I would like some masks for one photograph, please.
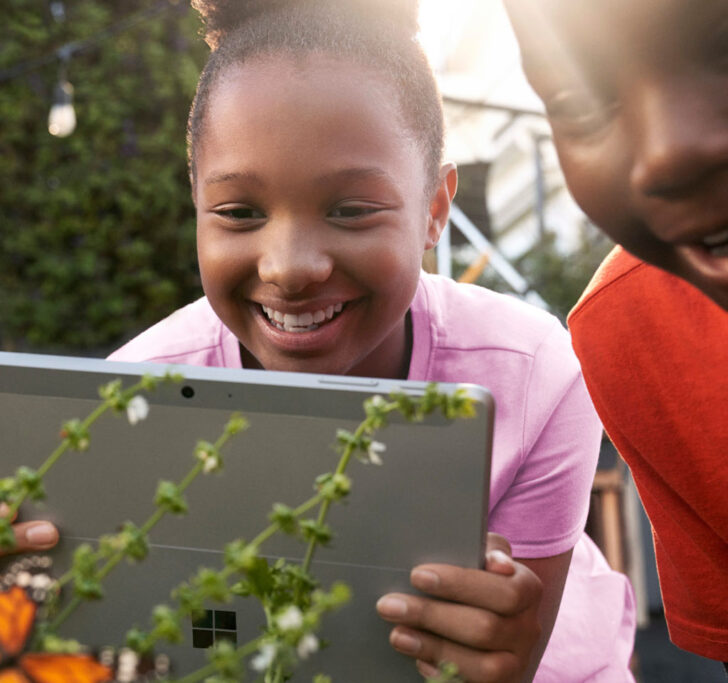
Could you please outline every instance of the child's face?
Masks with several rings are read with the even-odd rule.
[[[561,163],[572,194],[591,219],[616,241],[641,258],[685,278],[728,310],[728,2],[723,0],[505,0],[522,49],[525,73],[546,105]]]
[[[198,223],[198,254],[204,289],[214,310],[241,342],[244,365],[275,370],[399,377],[406,372],[409,354],[405,316],[415,291],[424,250],[434,245],[442,225],[442,202],[430,202],[425,194],[426,178],[422,153],[402,123],[396,98],[387,81],[365,68],[320,56],[307,56],[296,63],[287,57],[271,57],[229,67],[211,93],[196,151],[195,197]]]

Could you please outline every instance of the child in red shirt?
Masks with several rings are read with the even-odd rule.
[[[570,318],[570,325],[587,384],[607,430],[631,468],[653,526],[662,591],[671,639],[680,647],[723,662],[728,661],[728,477],[728,431],[726,413],[728,402],[728,53],[728,3],[722,0],[505,0],[521,47],[525,73],[546,106],[561,164],[571,192],[588,216],[631,254],[663,270],[645,264],[620,250],[609,256]]]

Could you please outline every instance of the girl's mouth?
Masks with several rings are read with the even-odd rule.
[[[270,324],[279,330],[286,332],[299,333],[314,331],[334,320],[342,311],[347,305],[344,301],[334,305],[330,305],[325,308],[309,312],[305,312],[300,314],[284,313],[264,305],[260,305],[261,311]]]

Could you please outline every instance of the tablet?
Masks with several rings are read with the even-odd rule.
[[[40,508],[26,502],[21,511],[23,519],[52,519],[61,530],[61,542],[51,553],[56,577],[68,568],[75,546],[116,530],[126,519],[141,524],[155,510],[153,499],[159,479],[180,481],[195,463],[193,452],[198,439],[215,441],[233,411],[244,413],[251,425],[225,446],[223,475],[198,477],[186,493],[190,513],[184,517],[168,516],[151,532],[151,553],[141,565],[120,564],[104,583],[106,596],[101,603],[85,603],[66,623],[60,633],[92,646],[121,645],[130,626],[148,627],[152,605],[170,601],[169,590],[204,566],[222,568],[222,546],[236,538],[251,539],[264,528],[273,502],[296,506],[311,496],[316,476],[333,470],[339,458],[334,446],[337,428],[353,430],[364,417],[363,402],[369,396],[398,390],[421,395],[425,383],[299,373],[174,366],[185,381],[161,386],[149,396],[150,416],[132,427],[124,417],[106,415],[92,427],[90,449],[83,453],[68,452],[44,479],[48,498]],[[450,422],[439,416],[416,425],[397,418],[374,438],[386,444],[381,468],[354,461],[348,470],[354,484],[346,502],[332,506],[328,520],[335,534],[331,546],[318,549],[311,569],[324,588],[343,580],[352,588],[353,599],[339,611],[325,616],[321,636],[331,644],[311,657],[297,671],[293,680],[309,680],[320,671],[347,683],[420,681],[412,660],[395,652],[388,644],[389,625],[376,616],[375,601],[389,591],[413,592],[407,576],[414,565],[431,561],[478,568],[483,560],[494,408],[492,396],[483,387],[465,385],[477,404],[477,418]],[[163,375],[171,366],[0,352],[0,477],[10,475],[22,464],[37,468],[57,445],[60,426],[69,418],[84,418],[98,403],[98,387],[117,377],[131,385],[143,374]],[[220,637],[242,644],[258,636],[265,620],[258,602],[237,597],[233,603],[207,605],[206,618],[187,625],[183,645],[160,643],[158,650],[169,654],[176,677],[205,664],[205,648]],[[306,548],[293,538],[277,535],[261,548],[267,558],[302,559]],[[453,391],[456,385],[443,383],[441,390]]]

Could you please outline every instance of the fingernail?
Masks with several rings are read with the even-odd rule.
[[[440,576],[431,570],[419,569],[414,569],[411,574],[411,581],[413,586],[421,590],[427,591],[436,589],[440,583]]]
[[[391,618],[398,618],[404,616],[407,611],[407,605],[405,601],[399,598],[384,596],[377,603],[377,609],[383,616]]]
[[[391,642],[394,648],[401,652],[408,654],[416,654],[420,650],[422,645],[420,639],[409,634],[398,631],[393,631],[391,638]]]
[[[51,544],[55,542],[57,536],[55,528],[51,524],[45,523],[39,523],[26,529],[25,534],[25,538],[28,543],[35,546],[43,546]]]
[[[500,550],[492,550],[487,553],[487,559],[490,561],[497,562],[503,564],[509,565],[513,565],[513,560],[507,554]]]

